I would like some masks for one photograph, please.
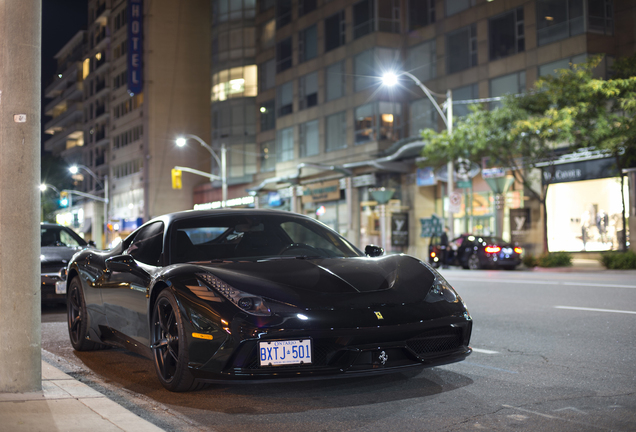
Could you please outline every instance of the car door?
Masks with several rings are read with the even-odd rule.
[[[149,329],[147,299],[151,277],[158,269],[163,247],[164,226],[162,222],[158,222],[142,227],[126,245],[122,255],[112,257],[107,260],[107,279],[102,288],[102,299],[110,328],[126,335],[146,345],[149,345]]]

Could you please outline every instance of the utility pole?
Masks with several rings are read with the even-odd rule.
[[[0,373],[0,393],[15,393],[41,391],[41,341],[40,224],[40,162],[41,140],[41,0],[5,0],[0,3],[0,285]]]

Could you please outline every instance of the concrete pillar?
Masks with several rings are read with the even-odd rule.
[[[0,4],[0,392],[9,393],[37,391],[41,389],[41,342],[40,321],[41,311],[40,272],[40,193],[38,187],[40,179],[41,67],[41,0],[2,0]]]

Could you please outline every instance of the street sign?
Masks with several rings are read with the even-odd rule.
[[[420,218],[420,221],[422,228],[420,236],[423,237],[431,237],[436,235],[440,235],[442,232],[442,220],[434,214],[429,218]]]
[[[461,210],[461,206],[462,196],[460,192],[455,191],[450,194],[449,205],[449,212],[452,213],[456,213],[460,211]]]

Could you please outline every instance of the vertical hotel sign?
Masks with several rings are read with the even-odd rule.
[[[140,93],[142,90],[142,41],[143,30],[142,26],[143,22],[142,4],[142,0],[128,0],[128,47],[127,54],[128,80],[128,90],[131,95]]]

